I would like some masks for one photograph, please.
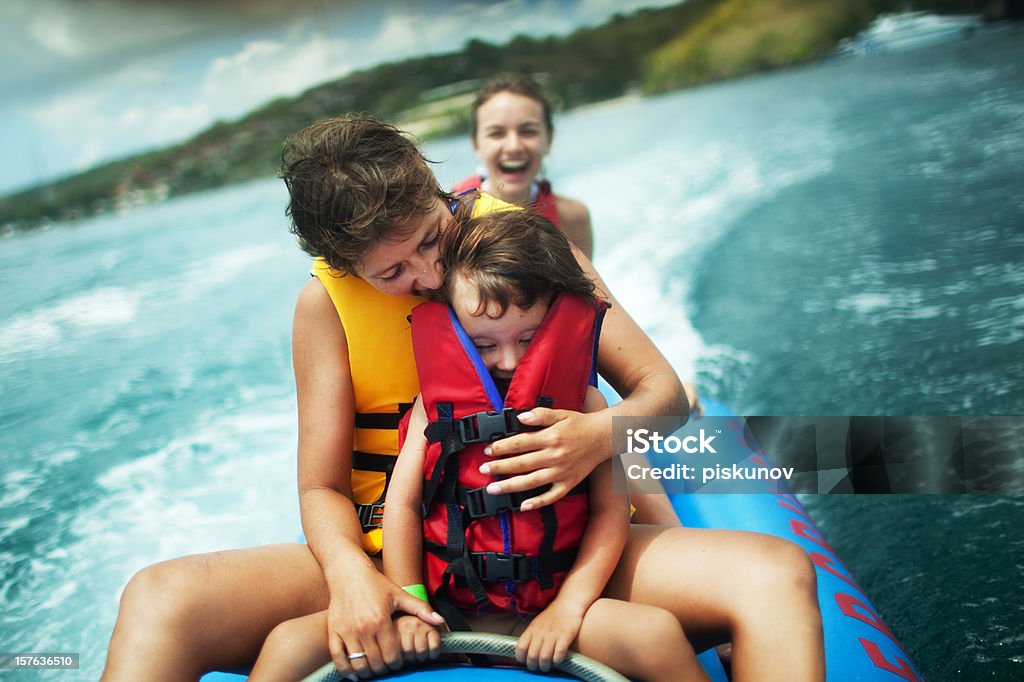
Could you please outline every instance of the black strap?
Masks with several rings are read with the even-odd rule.
[[[543,534],[539,550],[538,581],[542,589],[551,589],[554,585],[554,573],[557,572],[554,565],[554,546],[558,528],[557,516],[553,507],[549,505],[540,509],[543,526]]]
[[[500,552],[465,552],[458,566],[450,567],[450,574],[455,578],[454,583],[456,587],[467,587],[469,579],[474,578],[482,582],[524,582],[532,580],[539,580],[541,575],[541,556],[529,556],[521,554],[508,554]],[[574,547],[551,552],[550,569],[552,574],[570,571],[575,561],[578,549]],[[425,550],[443,560],[447,561],[449,547],[427,541],[423,543]],[[466,562],[470,571],[466,571]]]
[[[474,519],[497,515],[509,511],[519,511],[523,502],[544,493],[549,489],[550,485],[542,486],[523,492],[506,493],[495,495],[487,492],[485,487],[471,489],[460,485],[455,490],[456,500],[465,510],[466,514],[470,519]],[[585,479],[570,491],[567,496],[586,493],[588,489],[587,479]]]
[[[368,413],[361,413],[357,412],[355,416],[355,427],[367,429],[393,430],[397,429],[401,420],[407,411],[412,407],[412,403],[399,403],[397,412]]]
[[[509,581],[517,583],[541,579],[540,557],[517,554],[507,554],[496,552],[483,552],[481,553],[469,553],[469,560],[475,573],[482,582],[505,582]],[[577,554],[577,548],[569,548],[552,554],[551,563],[552,573],[564,572],[571,569]]]
[[[382,527],[384,508],[384,500],[397,457],[375,453],[370,453],[359,451],[352,451],[352,470],[372,471],[385,474],[385,486],[380,496],[376,501],[369,503],[356,503],[356,509],[362,528],[363,534]]]
[[[389,479],[394,467],[397,456],[357,451],[352,451],[352,470],[371,471],[381,473],[385,473]]]
[[[513,408],[506,408],[498,412],[481,411],[458,419],[442,419],[429,423],[424,432],[429,442],[444,442],[453,435],[457,437],[460,444],[459,450],[469,444],[489,442],[535,429],[519,422],[517,416],[529,410],[520,410]]]
[[[430,442],[441,442],[440,452],[432,470],[424,485],[422,501],[422,514],[425,519],[433,502],[450,456],[464,448],[455,436],[453,424],[454,405],[450,402],[437,402],[435,406],[437,411],[437,420],[429,423],[425,429],[424,434]],[[433,429],[436,437],[430,436]]]

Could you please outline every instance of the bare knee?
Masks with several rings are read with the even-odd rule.
[[[118,622],[129,621],[134,628],[143,623],[149,629],[163,632],[184,628],[202,600],[202,590],[205,582],[203,566],[203,560],[197,557],[186,557],[152,565],[142,569],[131,578],[125,588],[121,598]]]
[[[748,565],[746,583],[742,588],[745,592],[744,603],[754,611],[766,613],[765,606],[771,604],[776,614],[779,609],[790,614],[806,614],[804,620],[811,624],[815,621],[814,615],[818,614],[817,579],[814,566],[805,551],[793,542],[780,538],[766,536],[760,539],[758,551]]]
[[[602,651],[596,656],[627,676],[655,682],[684,679],[694,681],[705,680],[690,644],[686,637],[678,620],[672,613],[659,607],[629,603],[629,618],[622,620],[612,630],[615,634],[611,641],[603,643]],[[623,629],[621,622],[643,623],[641,628]]]
[[[201,600],[201,576],[192,557],[152,565],[141,570],[130,579],[122,594],[116,623],[111,638],[103,680],[134,679],[147,662],[158,661],[165,666],[164,671],[169,678],[191,676],[198,677],[200,671],[195,662],[180,654],[194,650],[189,639],[199,628],[192,627],[195,607]],[[173,670],[169,667],[172,662],[179,667]]]
[[[302,625],[299,620],[291,620],[279,624],[273,628],[265,641],[260,653],[261,657],[265,655],[286,660],[292,660],[308,656],[310,652],[314,651],[327,654],[328,650],[326,629],[318,633],[323,636],[316,641],[312,641],[310,628]]]
[[[261,680],[294,679],[302,679],[330,661],[326,624],[326,615],[322,613],[283,622],[274,627],[265,640],[249,679],[255,682]]]
[[[770,549],[770,568],[764,577],[770,584],[764,587],[774,587],[788,596],[817,600],[817,581],[815,568],[806,552],[793,542],[778,538],[773,538],[775,541]]]

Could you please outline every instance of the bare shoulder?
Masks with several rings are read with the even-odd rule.
[[[583,203],[577,200],[559,195],[557,199],[560,227],[570,241],[574,244],[590,258],[593,254],[593,236],[589,211]]]
[[[557,205],[559,213],[559,219],[563,226],[590,229],[590,216],[589,209],[579,200],[557,194]]]
[[[345,332],[333,302],[323,284],[314,276],[303,286],[297,298],[293,321],[293,355],[297,355],[300,351],[315,353],[326,350],[331,355],[335,356],[346,347]]]

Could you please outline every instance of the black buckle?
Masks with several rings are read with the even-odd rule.
[[[464,444],[493,441],[517,433],[515,416],[519,412],[513,408],[506,408],[499,412],[479,412],[458,420],[458,432]]]
[[[487,492],[485,486],[467,491],[465,501],[466,512],[471,519],[493,516],[508,511],[517,511],[521,502],[517,498],[521,497],[521,494],[507,493],[495,495]]]
[[[492,582],[501,582],[505,581],[522,582],[533,579],[535,575],[533,558],[520,554],[509,554],[494,552],[484,552],[482,553],[470,553],[470,557],[477,575],[481,581]]]
[[[382,523],[384,511],[384,504],[381,502],[366,504],[360,504],[356,505],[357,514],[361,525],[364,532],[382,527]]]

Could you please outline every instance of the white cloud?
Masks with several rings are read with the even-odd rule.
[[[43,50],[62,57],[74,57],[81,56],[85,50],[83,44],[79,38],[80,34],[76,35],[71,19],[68,15],[50,11],[44,11],[37,14],[30,19],[28,27],[29,34]]]
[[[378,31],[368,43],[366,51],[376,57],[375,61],[388,61],[420,54],[454,52],[460,50],[470,38],[474,38],[494,44],[502,44],[518,34],[531,35],[565,34],[573,29],[572,10],[567,11],[555,0],[547,0],[541,3],[529,3],[524,0],[509,0],[505,2],[489,4],[466,2],[452,7],[446,14],[412,15],[408,7],[396,8],[384,18]]]
[[[314,34],[303,43],[290,43],[271,40],[250,41],[236,54],[215,59],[207,70],[200,91],[200,98],[215,117],[226,118],[236,117],[267,101],[280,96],[293,96],[319,83],[340,77],[349,71],[349,67],[339,61],[339,56],[344,52],[346,45],[343,41]]]

